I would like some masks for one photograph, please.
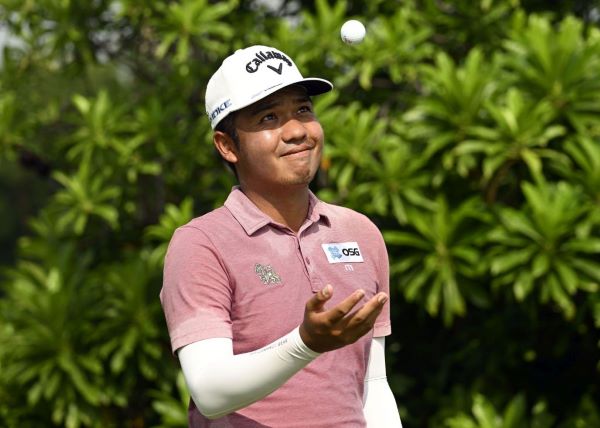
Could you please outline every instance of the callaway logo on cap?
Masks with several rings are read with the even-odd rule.
[[[329,81],[318,78],[304,78],[294,63],[287,55],[276,49],[271,47],[256,45],[237,51],[225,59],[220,67],[213,75],[209,81],[206,90],[206,111],[213,130],[221,120],[233,111],[239,110],[264,98],[274,92],[288,85],[297,84],[304,86],[307,90],[308,95],[317,95],[331,90],[333,86]]]

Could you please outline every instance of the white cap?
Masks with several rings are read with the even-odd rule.
[[[213,130],[220,121],[230,113],[241,109],[262,99],[276,91],[291,84],[298,84],[304,86],[307,90],[308,95],[318,95],[329,91],[334,87],[329,81],[317,78],[304,78],[292,60],[286,55],[275,48],[258,45],[238,50],[224,60],[222,64],[208,82],[205,98],[206,104],[206,111]]]

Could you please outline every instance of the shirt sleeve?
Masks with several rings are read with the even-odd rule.
[[[389,271],[389,262],[388,255],[384,239],[379,230],[374,226],[376,235],[379,242],[378,249],[378,255],[377,259],[378,263],[377,268],[377,276],[378,288],[377,292],[383,292],[390,296]],[[391,334],[391,325],[390,310],[391,300],[390,298],[384,306],[374,325],[374,337],[383,337]]]
[[[220,337],[232,338],[231,319],[231,308],[233,289],[225,266],[218,252],[207,235],[201,229],[187,225],[177,229],[172,238],[165,258],[163,284],[160,297],[170,337],[173,352],[185,345],[204,339]]]

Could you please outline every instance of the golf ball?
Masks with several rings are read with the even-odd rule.
[[[356,20],[350,20],[345,22],[341,28],[341,37],[344,42],[348,44],[357,44],[361,43],[364,38],[366,34],[366,30],[364,26],[360,21]]]

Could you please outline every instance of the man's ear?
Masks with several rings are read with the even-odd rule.
[[[238,152],[237,147],[235,143],[231,137],[227,134],[223,132],[219,131],[215,131],[213,135],[213,142],[216,149],[224,160],[231,163],[237,163],[238,159]]]

